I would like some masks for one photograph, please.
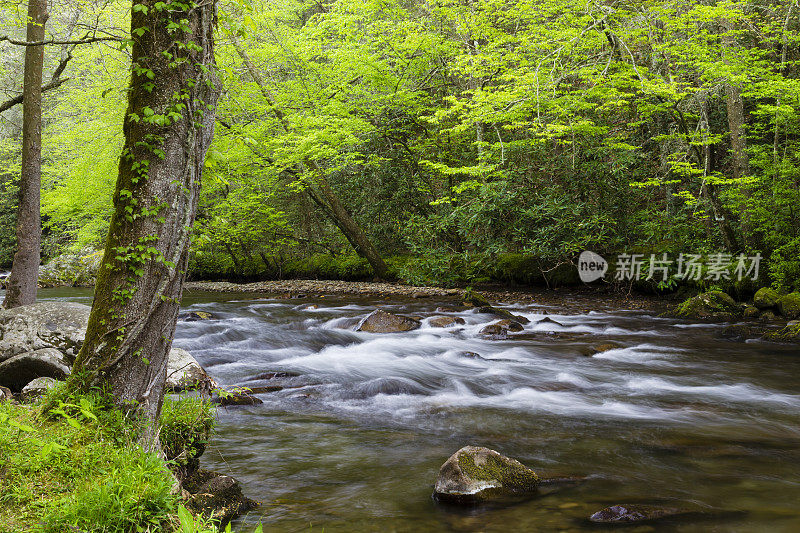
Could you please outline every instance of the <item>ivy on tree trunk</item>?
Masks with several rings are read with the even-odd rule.
[[[117,403],[153,422],[159,416],[162,403],[168,354],[172,344],[187,263],[192,226],[195,218],[205,155],[212,141],[216,103],[220,92],[215,74],[213,32],[216,21],[216,4],[211,2],[134,0],[131,21],[132,61],[129,100],[124,126],[125,143],[119,162],[119,172],[114,198],[114,209],[85,340],[75,364],[72,384],[79,389],[98,385],[113,394]],[[143,436],[143,442],[156,439],[151,430]]]

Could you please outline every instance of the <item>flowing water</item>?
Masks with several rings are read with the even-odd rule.
[[[477,332],[493,318],[473,311],[439,313],[434,310],[447,302],[428,300],[386,300],[339,297],[287,300],[196,292],[184,296],[185,310],[212,312],[212,321],[179,322],[174,344],[190,351],[223,387],[285,385],[284,390],[258,395],[264,404],[219,409],[217,437],[202,460],[204,467],[231,474],[242,482],[244,492],[264,505],[233,524],[238,531],[248,532],[261,520],[265,531],[495,532],[518,531],[583,531],[595,529],[586,518],[603,507],[620,503],[657,503],[669,506],[697,506],[740,513],[659,525],[637,526],[632,531],[800,532],[800,349],[761,341],[738,343],[718,339],[721,327],[664,319],[632,310],[582,312],[567,301],[557,306],[507,306],[532,322],[507,340],[485,340]],[[460,510],[438,506],[430,497],[439,466],[455,451],[466,444],[486,446],[523,462],[543,476],[590,476],[582,485],[506,507]],[[376,307],[423,318],[442,313],[461,316],[467,324],[445,329],[428,327],[397,334],[360,333],[347,328]],[[622,346],[589,358],[580,353],[588,347],[608,339]],[[90,302],[88,292],[43,291],[43,296]],[[293,372],[297,377],[256,379],[265,372]],[[545,312],[554,322],[537,323]]]

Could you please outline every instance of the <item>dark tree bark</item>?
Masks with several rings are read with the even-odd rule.
[[[168,353],[172,343],[187,264],[191,230],[195,217],[204,160],[213,136],[215,108],[219,93],[213,50],[213,30],[216,23],[215,2],[160,3],[153,0],[134,0],[132,14],[132,66],[128,107],[124,124],[125,144],[121,155],[112,218],[85,340],[75,364],[71,385],[79,389],[99,385],[113,394],[118,405],[152,422],[158,418],[162,403]],[[151,445],[157,441],[153,424],[149,424],[141,442]]]
[[[41,174],[41,101],[44,46],[27,46],[25,51],[24,82],[22,162],[16,229],[17,248],[13,261],[12,269],[7,281],[7,291],[2,307],[9,308],[35,303],[40,259],[41,229],[40,200]],[[37,42],[44,40],[45,34],[45,24],[49,16],[47,0],[29,0],[28,11],[27,40]]]

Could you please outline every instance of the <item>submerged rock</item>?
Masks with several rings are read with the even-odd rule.
[[[172,348],[169,353],[165,389],[169,392],[180,392],[188,390],[199,389],[207,391],[217,387],[216,382],[210,377],[193,356],[183,349],[179,348]]]
[[[45,348],[39,350],[15,355],[0,364],[0,384],[9,388],[14,391],[21,391],[29,382],[41,377],[46,377],[60,379],[70,374],[70,368],[67,364],[62,353],[54,348]]]
[[[23,387],[20,394],[21,401],[29,401],[44,395],[48,390],[53,388],[59,384],[58,380],[48,377],[41,377],[33,380]]]
[[[374,311],[360,321],[356,327],[356,331],[360,331],[376,333],[387,333],[402,332],[414,330],[420,328],[420,321],[409,317],[393,314],[379,309]]]
[[[258,506],[258,503],[243,495],[241,486],[237,480],[229,476],[205,470],[198,470],[193,476],[183,482],[183,488],[191,494],[186,503],[188,509],[220,522],[220,527],[224,527],[232,519]]]
[[[511,497],[535,493],[539,485],[539,478],[535,472],[517,461],[485,447],[465,446],[452,455],[441,467],[436,481],[433,496],[437,501],[460,504],[472,504],[489,502]]]
[[[433,316],[429,321],[429,326],[439,328],[444,328],[455,325],[461,325],[465,324],[465,320],[461,317],[445,316]]]
[[[773,289],[765,287],[758,290],[753,297],[753,303],[755,307],[761,310],[768,309],[772,309],[777,307],[778,301],[780,298],[780,294]]]
[[[549,317],[545,317],[535,322],[536,325],[543,324],[552,324],[557,326],[564,327],[564,324],[561,323],[554,320]]]
[[[720,331],[717,336],[723,339],[738,342],[743,342],[751,338],[758,337],[760,334],[750,326],[745,324],[736,324],[727,326]]]
[[[742,308],[726,293],[719,291],[709,291],[688,299],[676,307],[672,314],[674,317],[693,319],[705,319],[728,320],[742,315]]]
[[[665,505],[635,504],[617,504],[600,510],[589,517],[590,521],[598,524],[625,525],[640,523],[648,523],[665,520],[701,520],[732,518],[743,516],[743,512],[705,508],[698,508],[692,505],[685,507],[676,507]]]

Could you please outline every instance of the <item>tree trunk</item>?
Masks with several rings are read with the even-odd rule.
[[[40,258],[41,232],[40,198],[41,178],[41,105],[43,60],[44,46],[26,46],[24,67],[22,164],[16,227],[17,248],[13,261],[12,269],[7,281],[7,290],[3,305],[6,309],[34,303],[36,299]],[[27,42],[42,42],[45,37],[45,24],[49,16],[47,0],[29,0],[28,9]]]
[[[191,229],[194,221],[205,155],[212,141],[216,103],[220,92],[214,71],[213,32],[216,21],[216,3],[171,3],[160,9],[147,0],[134,0],[131,25],[133,44],[129,99],[124,126],[125,144],[120,159],[113,214],[86,335],[71,381],[74,388],[101,386],[113,394],[118,405],[152,422],[158,418],[162,403],[168,353],[171,348],[187,264]],[[147,424],[141,441],[151,447],[156,441],[155,424]]]
[[[353,247],[357,254],[366,259],[371,265],[376,276],[380,278],[385,278],[388,270],[386,264],[361,227],[340,201],[325,178],[323,170],[315,160],[306,157],[304,164],[314,172],[314,183],[308,184],[307,192],[314,202],[322,208],[325,213],[340,230]],[[272,97],[263,79],[246,52],[239,42],[234,32],[228,30],[233,45],[259,90],[281,125],[282,129],[288,133],[290,129],[288,121],[282,110],[276,106]]]

